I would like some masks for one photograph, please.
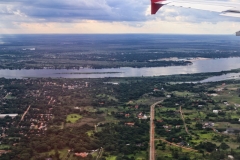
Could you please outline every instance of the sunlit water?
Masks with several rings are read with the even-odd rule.
[[[168,75],[183,74],[200,73],[213,72],[217,72],[240,68],[240,58],[223,58],[219,59],[211,59],[194,61],[192,65],[186,66],[177,66],[163,67],[141,68],[134,68],[124,67],[120,68],[102,69],[91,69],[87,68],[76,70],[59,69],[57,70],[53,69],[25,70],[0,70],[0,77],[11,78],[15,78],[20,79],[28,77],[46,77],[44,78],[50,77],[55,78],[59,77],[64,78],[93,78],[116,77],[131,77],[154,76]],[[210,78],[205,81],[214,81],[227,79],[234,78],[238,78],[240,74],[229,74]],[[106,72],[120,72],[118,73],[112,73],[110,74]],[[73,73],[82,73],[80,74],[71,74]],[[103,74],[99,74],[100,71]],[[92,72],[94,74],[88,74]],[[98,74],[95,73],[98,72]]]

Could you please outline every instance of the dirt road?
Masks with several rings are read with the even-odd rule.
[[[185,122],[185,119],[183,113],[181,105],[179,109],[180,111],[181,117],[183,121],[186,133],[190,135],[191,135],[188,130],[187,126]]]
[[[159,101],[155,103],[149,108],[151,109],[150,112],[150,148],[149,153],[150,151],[149,156],[149,160],[155,160],[155,139],[154,139],[155,137],[154,132],[155,128],[154,124],[155,110],[154,110],[156,105],[162,102],[163,101]]]
[[[200,152],[199,151],[194,149],[182,146],[179,145],[174,143],[169,142],[166,140],[162,138],[159,138],[154,140],[160,140],[169,144],[170,145],[182,148],[188,150],[196,152]]]
[[[97,159],[101,158],[103,152],[103,148],[101,147],[96,158],[96,160],[99,160]]]
[[[20,122],[19,122],[20,124],[21,120],[22,122],[25,116],[29,110],[31,106],[30,104],[29,106],[22,116]]]

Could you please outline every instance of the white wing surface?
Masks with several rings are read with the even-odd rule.
[[[152,8],[152,14],[155,14],[162,6],[167,5],[179,7],[189,8],[203,10],[208,11],[219,12],[220,14],[221,15],[235,17],[240,17],[240,3],[223,2],[213,1],[203,1],[197,0],[199,1],[193,0],[189,1],[179,0],[151,0]]]
[[[156,14],[156,13],[162,6],[167,5],[180,7],[196,9],[208,11],[218,12],[220,15],[234,17],[239,17],[240,19],[240,3],[226,2],[213,1],[189,0],[190,1],[182,0],[151,0],[151,14]],[[237,33],[236,31],[236,36],[240,36],[240,31],[238,31]]]

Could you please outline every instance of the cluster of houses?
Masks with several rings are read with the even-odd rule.
[[[62,87],[64,89],[73,90],[79,88],[83,88],[83,86],[75,85],[71,85],[63,84]],[[86,87],[88,87],[88,83],[87,82]]]
[[[68,89],[70,90],[79,88],[88,87],[89,87],[89,82],[82,82],[80,85],[80,82],[76,82],[72,83],[69,84],[65,83],[61,85],[54,82],[44,82],[40,84],[43,84],[43,87],[55,86],[56,88],[56,86],[61,87],[64,89]]]
[[[141,111],[140,114],[139,112],[137,116],[139,120],[140,119],[148,119],[149,117],[145,115],[147,114],[143,114]]]
[[[205,122],[204,124],[203,122],[203,127],[201,127],[205,129],[206,128],[210,128],[214,127],[214,123],[210,122]]]
[[[34,129],[43,130],[47,130],[47,124],[45,123],[41,123],[38,125],[33,124],[35,123],[31,123],[30,129]]]
[[[143,114],[143,112],[139,112],[138,114],[137,112],[136,118],[141,119],[145,119],[145,120],[149,118],[150,116],[145,115],[147,114]],[[129,113],[125,113],[125,117],[125,118],[129,118],[131,114]],[[124,113],[120,113],[118,114],[123,115]]]
[[[75,156],[85,158],[87,157],[89,153],[85,152],[80,152],[82,153],[74,153]]]
[[[163,125],[163,128],[168,132],[172,131],[171,130],[171,129],[176,128],[180,128],[182,126],[180,125],[173,126],[169,125]]]
[[[102,82],[105,84],[118,85],[120,84],[117,82]]]
[[[136,124],[133,122],[128,122],[124,124],[131,127],[132,127]]]

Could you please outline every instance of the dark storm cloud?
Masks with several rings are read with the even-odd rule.
[[[122,0],[118,1],[114,0],[42,0],[38,1],[28,0],[23,0],[16,2],[12,0],[1,0],[0,4],[3,3],[11,5],[11,10],[7,9],[7,6],[1,10],[6,10],[5,14],[14,14],[14,11],[19,11],[23,14],[29,17],[44,19],[47,21],[66,21],[87,20],[113,21],[142,21],[146,20],[145,12],[149,4],[149,0],[144,0],[143,2],[136,0]]]

